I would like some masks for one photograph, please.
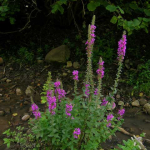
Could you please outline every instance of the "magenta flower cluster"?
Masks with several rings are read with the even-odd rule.
[[[106,106],[108,102],[109,101],[106,101],[105,97],[102,101],[101,106]]]
[[[107,123],[108,121],[107,127],[110,127],[111,125],[111,120],[115,117],[111,114],[110,113],[107,117]]]
[[[78,71],[76,70],[75,69],[72,73],[74,77],[72,78],[77,81],[78,81]]]
[[[90,34],[91,38],[89,42],[88,39],[85,44],[86,46],[87,44],[86,50],[88,50],[88,53],[91,54],[92,53],[91,48],[91,46],[94,44],[95,40],[95,36],[96,38],[95,33],[96,26],[95,25],[91,25],[90,28],[91,33]]]
[[[127,35],[123,34],[122,38],[118,43],[118,60],[121,61],[123,60],[125,55],[126,49],[126,42],[127,44],[126,40],[127,42],[126,36]]]
[[[51,97],[53,96],[49,97],[47,97],[48,105],[49,111],[53,116],[55,113],[54,109],[56,108],[56,97],[55,96]]]
[[[67,116],[71,116],[71,113],[69,112],[71,112],[73,107],[72,104],[66,104],[66,114]]]
[[[96,88],[94,92],[94,95],[98,95],[98,89]]]
[[[120,120],[124,114],[125,113],[125,109],[120,109],[118,112],[119,115],[118,120]]]
[[[98,63],[99,65],[99,69],[97,69],[96,73],[97,71],[97,73],[100,77],[101,78],[105,77],[104,76],[104,69],[103,64],[104,66],[104,61]]]
[[[76,138],[77,139],[81,133],[81,132],[80,128],[75,128],[74,133],[73,131],[74,138]]]
[[[37,119],[41,117],[41,114],[37,105],[35,103],[31,105],[32,110],[33,114],[35,117],[35,119]]]
[[[54,85],[57,89],[60,85],[60,81],[58,81],[54,83]]]

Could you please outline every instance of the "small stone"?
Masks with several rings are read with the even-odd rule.
[[[2,94],[0,92],[0,97],[2,97]]]
[[[27,114],[23,116],[22,119],[23,121],[27,121],[30,117],[31,116]]]
[[[6,83],[10,83],[12,81],[10,79],[6,79]]]
[[[4,58],[0,57],[0,65],[3,64],[3,59]]]
[[[120,99],[120,94],[117,94],[116,97],[118,99]]]
[[[67,76],[67,73],[64,72],[63,75],[64,77]]]
[[[25,105],[29,105],[30,103],[27,101],[24,102]]]
[[[142,97],[139,101],[140,105],[143,106],[147,103],[147,100],[143,98]]]
[[[129,107],[129,103],[127,103],[126,102],[125,107]]]
[[[143,109],[146,113],[150,114],[150,104],[148,103],[146,103],[143,108]]]
[[[38,59],[37,59],[37,63],[40,64],[41,64],[45,61]]]
[[[0,111],[0,116],[4,116],[5,112],[4,111]]]
[[[72,62],[71,61],[67,61],[67,67],[66,65],[67,68],[72,67]]]
[[[124,102],[123,101],[119,101],[118,104],[120,106],[124,106]]]
[[[10,108],[6,108],[5,111],[6,114],[10,114],[11,113],[11,109]]]
[[[1,79],[1,81],[6,81],[7,79],[8,78],[5,78]]]
[[[16,88],[16,94],[18,95],[22,95],[22,92],[20,88]]]
[[[34,91],[33,92],[33,87],[32,86],[28,86],[25,92],[27,96],[29,96],[33,95]]]
[[[140,106],[140,104],[138,100],[134,100],[136,101],[132,102],[132,106],[136,106],[136,107]]]
[[[80,68],[80,64],[78,62],[74,62],[73,65],[74,68],[76,69]]]

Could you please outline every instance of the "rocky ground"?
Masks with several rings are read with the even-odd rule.
[[[42,60],[38,60],[37,64],[31,66],[29,65],[23,65],[21,66],[13,62],[9,63],[3,62],[3,58],[0,58],[0,150],[4,150],[5,148],[3,141],[4,135],[1,134],[8,128],[14,129],[16,126],[21,125],[27,127],[27,121],[33,117],[30,106],[31,106],[30,93],[34,93],[33,99],[35,103],[39,105],[41,110],[44,110],[44,105],[41,104],[40,94],[42,91],[43,84],[46,82],[48,71],[52,71],[52,75],[54,82],[57,78],[63,81],[64,88],[67,93],[67,96],[71,96],[73,89],[72,71],[77,68],[80,72],[79,78],[84,79],[84,70],[81,66],[85,66],[85,61],[75,62],[67,61],[66,58],[63,64],[55,62],[51,62],[47,61],[47,63]],[[150,139],[150,132],[149,128],[150,124],[150,99],[145,98],[144,94],[140,92],[140,96],[136,98],[134,97],[129,97],[125,99],[122,95],[124,94],[120,92],[116,95],[116,101],[117,105],[116,112],[120,106],[124,106],[126,109],[126,113],[124,117],[125,121],[123,127],[126,131],[130,133],[128,136],[126,132],[117,132],[116,137],[114,137],[105,143],[103,145],[105,149],[109,149],[113,147],[117,144],[122,142],[123,139],[128,139],[132,135],[138,135],[143,132],[147,133],[145,139]],[[150,149],[150,144],[148,140],[145,140],[144,143],[147,147],[147,149]],[[105,87],[105,93],[109,93],[106,91],[107,87]],[[80,82],[79,87],[83,84]]]

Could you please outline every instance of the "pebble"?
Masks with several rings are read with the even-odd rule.
[[[11,109],[10,108],[6,108],[5,111],[5,113],[10,114],[11,113]]]
[[[77,69],[81,66],[80,65],[78,62],[74,62],[73,65],[74,68]]]
[[[16,93],[17,95],[21,95],[22,93],[21,89],[20,88],[16,88]]]
[[[143,106],[147,103],[147,100],[143,98],[142,97],[139,101],[140,105]]]
[[[10,79],[6,79],[6,83],[10,83],[12,81]]]
[[[67,67],[66,65],[67,68],[72,67],[72,62],[71,61],[67,61]]]
[[[33,87],[32,86],[28,86],[25,92],[27,96],[31,96],[33,93]]]
[[[64,77],[67,76],[67,73],[64,72],[63,75]]]
[[[23,121],[27,121],[30,117],[31,116],[27,114],[23,116],[22,119]]]
[[[38,64],[42,64],[44,61],[39,59],[37,61]]]
[[[116,97],[118,99],[120,99],[120,94],[117,94]]]
[[[2,94],[0,92],[0,97],[2,97]]]
[[[124,102],[123,101],[119,101],[118,104],[120,106],[124,106]]]
[[[0,111],[0,116],[4,116],[5,112],[4,111]]]
[[[5,78],[1,79],[1,81],[6,81],[7,79],[8,78]]]
[[[143,108],[146,113],[150,114],[150,104],[148,103],[146,103]]]
[[[138,100],[134,100],[136,101],[132,102],[132,106],[136,106],[136,107],[140,106],[140,104]]]

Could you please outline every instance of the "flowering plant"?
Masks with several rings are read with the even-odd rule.
[[[89,25],[88,34],[88,39],[86,43],[87,57],[87,66],[86,77],[84,83],[83,89],[83,93],[81,94],[78,93],[77,83],[79,82],[78,74],[78,70],[73,70],[74,90],[74,98],[72,101],[66,97],[66,93],[63,88],[62,83],[58,80],[53,83],[51,79],[51,74],[49,73],[48,80],[44,86],[44,90],[42,94],[46,94],[42,98],[42,103],[46,103],[48,108],[45,112],[41,112],[36,104],[32,100],[32,110],[35,117],[30,123],[32,133],[35,137],[36,145],[38,142],[39,148],[46,149],[57,150],[55,149],[74,150],[92,150],[97,149],[101,147],[101,143],[105,141],[112,135],[114,135],[123,121],[122,117],[125,112],[123,108],[117,112],[119,113],[114,115],[113,110],[115,107],[115,102],[114,98],[113,98],[117,91],[117,87],[120,75],[123,60],[125,55],[126,43],[126,36],[124,32],[123,37],[119,42],[118,55],[118,62],[119,66],[114,86],[112,87],[112,91],[109,95],[105,97],[101,94],[102,84],[102,79],[104,76],[104,61],[100,58],[97,71],[98,84],[94,83],[93,77],[92,62],[92,54],[95,38],[95,28],[96,30],[95,21],[95,15],[92,20],[92,24]]]

